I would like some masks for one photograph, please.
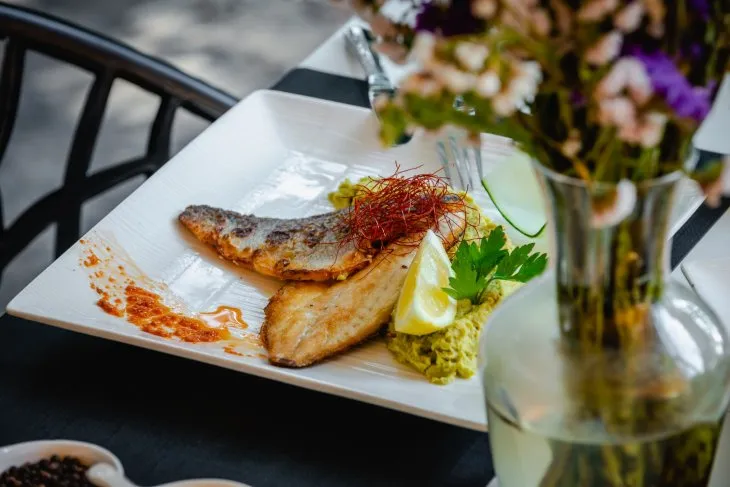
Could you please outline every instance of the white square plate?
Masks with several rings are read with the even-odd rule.
[[[245,99],[190,144],[89,232],[83,239],[99,243],[102,253],[107,244],[133,269],[137,269],[168,292],[171,299],[192,312],[211,310],[222,304],[239,307],[252,331],[257,331],[263,319],[263,308],[281,283],[230,265],[217,258],[213,251],[191,238],[177,223],[177,216],[188,204],[205,204],[265,216],[292,217],[331,211],[325,196],[345,177],[393,173],[395,160],[404,168],[422,165],[425,172],[440,168],[432,140],[416,137],[407,145],[384,151],[376,140],[377,122],[369,110],[277,92],[259,91]],[[39,276],[8,305],[10,314],[84,333],[131,344],[383,406],[474,429],[487,429],[479,380],[457,380],[446,386],[431,385],[418,373],[397,363],[379,338],[321,364],[298,370],[273,367],[260,354],[231,355],[220,343],[192,344],[148,335],[124,320],[105,313],[95,305],[98,296],[89,288],[89,270],[80,264],[86,246],[78,242]],[[684,186],[681,192],[672,227],[675,231],[702,201],[692,186]],[[492,138],[484,152],[485,165],[498,163],[508,150],[501,139]]]

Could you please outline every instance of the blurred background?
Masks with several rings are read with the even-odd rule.
[[[346,21],[350,14],[345,9],[334,7],[324,0],[9,0],[14,4],[22,5],[55,15],[125,42],[145,53],[162,58],[186,72],[241,98],[254,90],[268,87],[301,61]],[[28,56],[19,115],[9,148],[0,167],[0,188],[6,225],[11,224],[23,210],[44,194],[60,186],[71,138],[91,77],[79,71],[38,55]],[[158,104],[156,99],[118,80],[115,84],[91,171],[140,154],[145,145],[149,126]],[[53,257],[53,228],[49,227],[6,269],[0,288],[0,315],[10,299],[51,262]],[[142,183],[140,178],[85,204],[83,214],[84,233]],[[177,152],[208,125],[179,111],[174,131],[173,151]]]

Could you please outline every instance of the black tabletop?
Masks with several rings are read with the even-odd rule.
[[[143,486],[196,477],[228,478],[256,486],[377,486],[398,485],[483,487],[493,475],[487,435],[392,411],[122,344],[85,336],[7,316],[0,317],[0,445],[40,439],[63,438],[92,442],[104,446],[119,456],[130,478]],[[274,88],[361,106],[368,102],[363,81],[301,69],[289,73]],[[726,199],[718,210],[700,209],[675,239],[672,262],[679,262],[730,204]]]

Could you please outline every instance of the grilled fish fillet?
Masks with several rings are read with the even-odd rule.
[[[260,333],[272,364],[290,367],[304,367],[351,347],[373,335],[389,320],[404,282],[408,269],[416,254],[417,247],[392,244],[377,256],[371,265],[346,280],[335,283],[295,282],[286,284],[271,299],[265,309],[265,320]],[[441,221],[441,235],[448,235],[447,248],[456,243],[464,230],[464,222],[447,217]],[[424,235],[416,236],[419,242]]]
[[[291,219],[266,218],[247,215],[203,205],[194,205],[186,208],[179,216],[180,222],[201,241],[213,247],[224,258],[264,274],[286,280],[300,280],[323,281],[343,278],[366,266],[371,262],[376,250],[369,254],[364,253],[356,248],[354,242],[339,243],[341,236],[337,234],[341,214],[344,210],[305,218]]]

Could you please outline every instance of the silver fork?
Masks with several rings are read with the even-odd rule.
[[[438,141],[436,144],[438,154],[447,177],[450,181],[453,189],[473,192],[479,187],[484,176],[481,148],[465,144],[460,144],[454,135],[448,135],[446,141]]]
[[[453,130],[449,130],[446,142],[442,140],[436,143],[437,151],[446,175],[454,189],[465,191],[473,191],[480,186],[484,177],[481,148],[467,143],[462,144],[458,142]],[[471,115],[475,113],[473,109],[466,107],[461,97],[457,97],[454,103],[454,109],[466,111]],[[464,139],[462,132],[459,139]]]

